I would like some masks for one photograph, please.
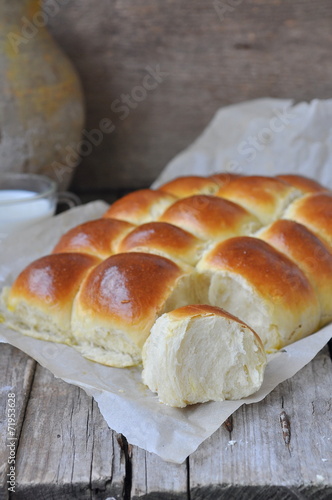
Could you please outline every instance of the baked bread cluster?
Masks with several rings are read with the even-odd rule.
[[[248,176],[221,173],[208,177],[179,177],[156,190],[144,189],[128,194],[113,204],[102,218],[79,225],[62,236],[51,254],[31,263],[2,295],[7,309],[6,321],[9,326],[33,337],[73,345],[85,358],[114,367],[127,367],[140,364],[143,356],[143,380],[165,403],[178,406],[211,400],[246,397],[261,386],[266,360],[265,352],[272,352],[312,333],[332,320],[332,192],[310,179],[295,175],[281,175],[276,177]]]

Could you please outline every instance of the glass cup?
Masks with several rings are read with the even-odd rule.
[[[57,192],[57,183],[44,175],[25,173],[0,173],[0,236],[4,237],[38,222],[46,219],[54,215],[56,209],[57,203],[64,203],[70,208],[80,204],[80,200],[76,195],[66,192]]]

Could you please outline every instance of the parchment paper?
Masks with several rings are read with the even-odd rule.
[[[116,431],[124,434],[130,443],[157,454],[165,460],[180,463],[222,424],[226,418],[244,403],[249,404],[260,401],[280,383],[291,377],[314,357],[332,337],[332,324],[307,338],[293,344],[282,351],[270,356],[262,387],[254,396],[238,401],[212,402],[180,409],[171,408],[158,402],[157,396],[152,393],[141,383],[140,368],[120,369],[106,367],[85,359],[73,349],[64,345],[29,338],[13,331],[0,324],[0,341],[10,343],[30,355],[57,377],[82,388],[97,401],[101,412],[110,427]],[[306,174],[332,187],[332,101],[315,101],[310,104],[301,103],[291,108],[291,101],[264,99],[228,107],[219,111],[207,129],[193,145],[173,160],[156,182],[155,186],[178,175],[191,173],[203,175],[224,169],[232,171],[270,175],[292,171]],[[12,235],[0,243],[0,287],[11,284],[19,272],[34,259],[49,253],[62,233],[81,222],[99,217],[108,208],[106,203],[99,201],[71,210],[22,232],[19,237]],[[254,148],[255,158],[251,160],[240,152],[249,147]],[[272,121],[279,114],[285,122],[294,116],[292,120],[281,129],[282,119]],[[262,149],[263,140],[268,138],[268,128],[271,137]]]

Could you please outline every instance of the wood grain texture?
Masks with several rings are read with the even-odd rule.
[[[80,389],[53,377],[51,373],[38,365],[36,370],[33,387],[31,391],[18,448],[17,459],[17,492],[15,498],[25,500],[44,500],[49,498],[63,500],[77,498],[81,500],[113,497],[117,500],[123,497],[125,469],[123,455],[114,435],[103,419],[96,404]]]
[[[262,498],[289,500],[299,498],[326,500],[332,497],[332,366],[328,351],[324,349],[316,358],[293,377],[280,385],[262,403],[241,407],[233,416],[233,430],[231,434],[221,427],[211,438],[204,442],[190,458],[190,483],[192,500],[236,499],[247,500]],[[290,421],[291,437],[289,446],[285,444],[280,422],[280,415],[284,410]]]
[[[127,443],[125,438],[109,430],[96,405],[82,390],[53,377],[49,371],[37,365],[31,390],[34,362],[20,351],[5,345],[1,346],[0,367],[1,380],[11,381],[3,388],[1,398],[9,390],[16,390],[20,423],[24,415],[17,452],[17,491],[14,498],[27,500],[112,499],[180,500],[188,498],[195,500],[237,499],[241,500],[272,499],[291,500],[295,499],[330,500],[332,493],[332,370],[331,359],[326,348],[309,364],[291,379],[280,385],[261,403],[241,407],[233,416],[233,429],[224,425],[209,439],[182,465],[166,463],[156,456]],[[281,412],[286,412],[290,425],[290,444],[286,444],[280,421]],[[7,498],[3,486],[1,499]],[[2,438],[5,432],[2,418]],[[2,463],[6,458],[2,449]]]
[[[71,0],[60,8],[60,12],[49,18],[49,26],[59,43],[71,58],[82,79],[87,105],[87,130],[97,129],[103,117],[112,120],[116,130],[104,135],[102,141],[83,157],[75,177],[74,188],[79,191],[118,188],[136,188],[149,185],[169,160],[197,137],[219,107],[247,99],[270,96],[303,100],[331,97],[332,66],[330,62],[332,41],[332,3],[328,0],[275,0],[271,1],[255,0],[236,1],[227,0],[203,2],[199,0],[106,0],[92,3],[88,0]],[[114,102],[122,99],[122,94],[134,94],[140,98],[136,87],[143,84],[147,66],[158,67],[167,74],[155,89],[146,91],[146,97],[141,100],[134,100],[125,119]]]
[[[9,392],[15,394],[15,422],[17,444],[20,436],[22,424],[35,370],[36,362],[21,351],[7,344],[0,343],[0,379],[1,383],[0,400],[1,417],[0,418],[0,499],[4,500],[8,498],[8,493],[7,474],[9,471],[8,466],[9,449],[7,446],[10,442],[8,432],[8,407],[7,405]]]
[[[187,461],[179,465],[166,462],[154,454],[149,453],[137,447],[133,447],[132,452],[132,475],[131,498],[135,499],[143,497],[150,500],[159,499],[171,500],[173,499],[187,499],[188,478]]]

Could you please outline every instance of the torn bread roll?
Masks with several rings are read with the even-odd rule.
[[[271,225],[259,231],[255,236],[265,241],[281,252],[288,256],[304,273],[316,291],[321,307],[320,327],[332,321],[332,255],[328,250],[321,240],[316,237],[311,231],[301,224],[290,220],[282,219],[275,222]]]
[[[263,225],[269,224],[281,216],[287,206],[302,194],[301,192],[292,186],[287,184],[281,180],[272,177],[256,176],[244,176],[233,179],[219,189],[216,195],[239,204],[241,206],[257,217]]]
[[[72,318],[72,330],[75,341],[75,347],[81,354],[87,358],[109,366],[122,367],[130,366],[139,364],[141,360],[141,349],[157,317],[179,305],[185,305],[195,301],[191,279],[191,273],[187,268],[179,266],[170,260],[154,254],[132,252],[116,254],[105,260],[92,271],[83,282],[74,302]]]
[[[45,256],[33,262],[22,271],[15,281],[10,290],[5,290],[3,299],[8,310],[12,313],[8,319],[9,326],[22,333],[39,339],[71,344],[73,340],[71,333],[71,318],[73,301],[84,278],[101,261],[96,257],[78,253],[65,253]]]
[[[258,390],[262,384],[266,361],[266,357],[261,341],[255,332],[243,322],[222,309],[205,305],[190,305],[162,315],[155,323],[143,348],[143,381],[152,391],[157,393],[160,401],[174,407],[184,407],[191,404],[230,399],[239,399],[249,396]]]
[[[303,272],[287,257],[264,241],[256,238],[243,236],[232,238],[218,244],[203,255],[197,266],[198,275],[196,281],[197,291],[200,295],[200,301],[221,307],[238,317],[256,331],[268,352],[278,349],[312,333],[317,329],[320,321],[321,311],[318,299],[315,291]]]

